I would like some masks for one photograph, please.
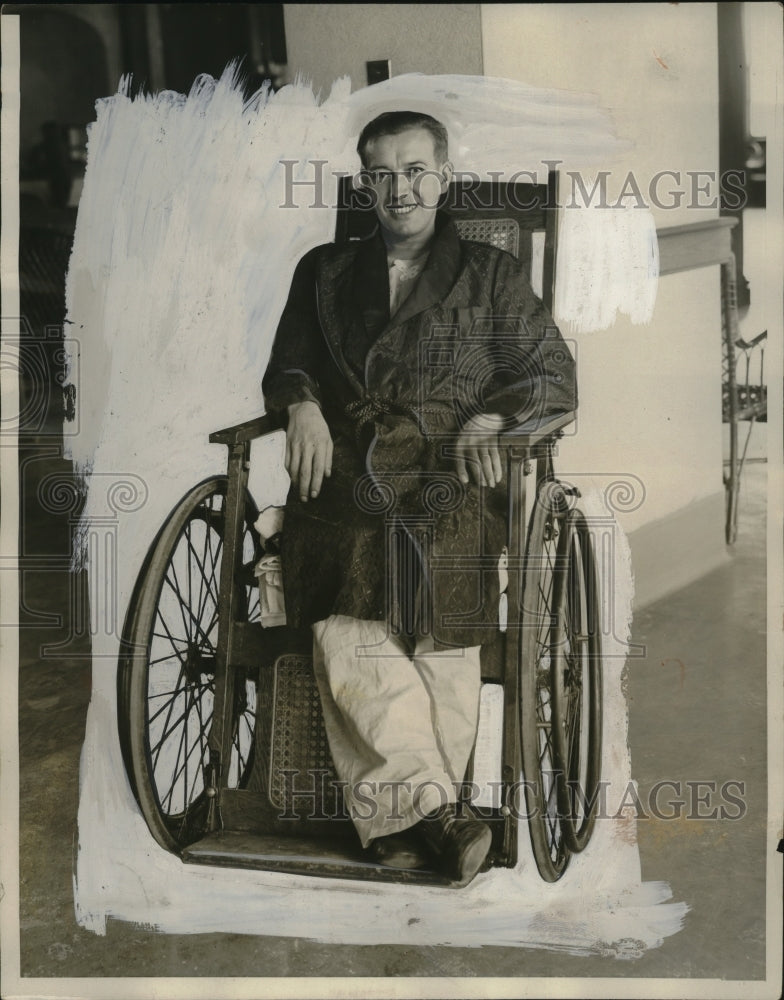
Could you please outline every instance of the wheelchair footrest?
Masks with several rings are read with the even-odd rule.
[[[343,840],[325,841],[278,834],[259,834],[244,832],[221,831],[209,835],[184,850],[182,856],[183,862],[226,867],[243,868],[368,881],[397,882],[449,887],[451,883],[443,876],[428,870],[408,871],[386,867],[375,862],[369,853],[362,850],[358,842],[354,845]]]

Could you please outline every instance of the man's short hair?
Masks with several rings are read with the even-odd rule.
[[[439,165],[448,159],[448,133],[443,124],[431,116],[423,113],[411,111],[395,111],[381,114],[364,126],[358,140],[357,151],[364,167],[367,147],[372,142],[382,137],[399,134],[413,128],[421,128],[427,131],[433,138],[435,156]]]

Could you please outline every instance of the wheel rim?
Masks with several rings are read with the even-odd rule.
[[[131,655],[124,668],[131,678],[120,683],[121,713],[129,713],[135,722],[120,729],[129,732],[132,785],[143,812],[156,838],[171,850],[187,845],[203,833],[208,812],[203,779],[209,758],[208,739],[211,725],[214,695],[225,480],[211,480],[190,492],[162,529],[136,594],[139,606],[129,610]],[[235,678],[234,730],[227,786],[240,788],[250,775],[254,749],[256,690],[253,678],[241,674]],[[251,528],[256,512],[249,498],[243,540],[243,564],[256,560],[259,541]],[[247,620],[258,620],[258,593],[247,585],[243,589]]]
[[[584,515],[575,509],[566,518],[562,559],[556,571],[554,600],[557,616],[562,623],[552,660],[553,725],[553,751],[556,768],[559,811],[565,839],[570,850],[578,852],[584,849],[590,837],[595,821],[601,761],[601,655],[596,574],[590,535]]]
[[[547,483],[538,494],[529,534],[524,575],[521,655],[521,739],[529,831],[535,860],[540,873],[548,882],[560,878],[569,863],[570,853],[559,813],[557,769],[554,752],[553,727],[552,656],[563,640],[563,621],[556,611],[555,601],[558,568],[562,560],[566,499],[557,483]]]

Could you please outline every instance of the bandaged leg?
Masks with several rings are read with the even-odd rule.
[[[338,778],[347,783],[344,797],[364,847],[375,838],[405,830],[445,802],[455,802],[454,780],[461,779],[474,740],[478,707],[478,650],[462,657],[424,652],[412,661],[398,640],[388,637],[386,623],[333,616],[314,625],[314,670],[321,696],[327,735]],[[464,672],[471,674],[471,681],[461,679]],[[465,697],[470,704],[460,704]]]

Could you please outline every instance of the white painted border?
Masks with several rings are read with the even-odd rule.
[[[19,593],[17,567],[19,512],[18,468],[16,438],[0,432],[0,684],[2,691],[0,702],[0,843],[0,939],[2,943],[2,960],[0,972],[0,995],[10,997],[12,985],[18,982],[20,959],[19,936],[19,778],[18,755],[18,631],[14,624],[18,621]],[[19,16],[4,16],[2,20],[0,86],[2,92],[0,170],[1,220],[0,237],[0,265],[2,336],[0,355],[0,385],[3,424],[13,424],[19,411],[18,359],[20,305],[17,254],[19,235],[18,156],[19,101]]]

